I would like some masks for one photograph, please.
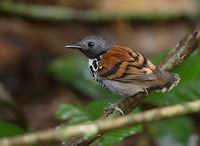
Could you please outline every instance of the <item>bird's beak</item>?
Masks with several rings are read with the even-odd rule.
[[[68,48],[73,49],[82,49],[82,47],[77,45],[67,45],[64,47]]]

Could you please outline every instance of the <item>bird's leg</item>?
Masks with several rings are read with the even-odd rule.
[[[120,113],[120,115],[124,116],[125,115],[123,111],[123,110],[118,107],[119,103],[120,103],[125,100],[127,100],[125,99],[131,96],[127,95],[124,95],[123,98],[122,98],[116,102],[112,104],[113,103],[109,103],[109,107],[108,107],[104,109],[104,113],[108,112],[109,113],[113,113],[111,112],[116,111]],[[142,89],[144,90],[140,92],[143,92],[145,95],[146,97],[148,94],[148,90],[145,88]]]
[[[124,116],[125,114],[124,113],[117,105],[124,100],[129,97],[128,95],[124,95],[122,99],[121,97],[121,99],[114,103],[109,103],[109,107],[107,107],[104,109],[104,113],[109,111],[114,112],[112,111],[116,111],[120,113],[120,115]]]
[[[118,101],[117,103],[109,103],[109,106],[104,109],[104,113],[108,112],[109,110],[111,112],[116,111],[120,113],[120,115],[124,116],[124,115],[123,111],[117,106]]]

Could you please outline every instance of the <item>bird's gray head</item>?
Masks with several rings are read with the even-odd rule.
[[[107,51],[107,50],[111,48],[112,44],[111,44],[104,39],[104,38],[100,36],[96,36],[92,35],[94,36],[88,36],[82,39],[82,40],[77,43],[73,45],[66,45],[65,47],[74,49],[78,49],[85,54],[88,58],[92,59],[96,58],[100,55]]]

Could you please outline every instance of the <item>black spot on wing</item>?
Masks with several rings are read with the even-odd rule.
[[[118,63],[119,64],[114,65],[112,69],[101,75],[101,76],[106,77],[111,75],[117,72],[120,67],[120,65],[124,62],[122,61]]]
[[[120,79],[116,79],[114,80],[122,83],[133,83],[133,80],[124,80]]]
[[[144,60],[143,65],[146,66],[147,66],[147,58],[143,56]]]
[[[141,69],[145,67],[142,65],[136,66],[138,65],[128,64],[128,67],[133,67],[139,69]]]
[[[131,62],[139,61],[138,60],[138,56],[132,56],[134,55],[130,52],[127,53],[131,56],[131,58],[135,59],[132,61]],[[136,54],[138,55],[137,52]]]
[[[133,54],[130,52],[128,52],[129,55],[133,58],[134,58]]]
[[[137,55],[135,58],[134,56],[135,61],[139,61],[137,60],[139,59]]]

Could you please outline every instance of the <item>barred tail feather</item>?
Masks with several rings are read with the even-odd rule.
[[[160,92],[164,92],[169,91],[179,83],[180,79],[178,74],[176,74],[165,71],[164,74],[166,75],[162,76],[162,83],[157,86],[156,89],[157,89],[156,91]]]

